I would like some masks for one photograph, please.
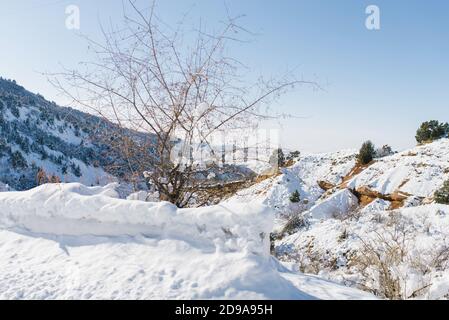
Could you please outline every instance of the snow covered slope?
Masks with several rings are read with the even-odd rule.
[[[374,293],[382,298],[399,299],[449,299],[449,206],[441,205],[425,205],[391,211],[379,209],[365,210],[357,216],[345,219],[329,219],[321,221],[311,221],[304,227],[276,242],[276,254],[279,259],[292,262],[298,271],[317,274],[321,277]]]
[[[322,197],[325,192],[319,185],[319,181],[325,181],[336,185],[343,182],[343,178],[349,174],[355,165],[356,152],[352,150],[340,151],[342,152],[308,155],[303,157],[291,167],[287,168],[282,168],[282,174],[276,177],[267,179],[247,189],[239,191],[235,196],[226,201],[231,203],[235,201],[240,202],[249,202],[260,203],[266,205],[275,211],[277,219],[276,225],[282,224],[288,218],[293,215],[307,210],[313,207],[318,200]],[[290,196],[297,190],[300,195],[300,203],[291,203]]]
[[[0,192],[4,192],[11,191],[13,190],[9,187],[10,186],[1,182],[0,183]]]
[[[371,295],[311,276],[306,276],[289,270],[269,254],[269,236],[272,226],[273,216],[267,207],[256,204],[231,204],[194,209],[179,209],[167,203],[153,203],[118,199],[113,185],[89,188],[79,184],[53,184],[22,192],[0,192],[0,295],[2,299],[236,299],[372,299]]]
[[[38,183],[37,178],[39,171],[44,171],[46,176],[64,182],[79,182],[89,185],[103,185],[116,180],[126,173],[128,167],[123,165],[124,161],[121,156],[112,150],[110,137],[118,130],[113,124],[97,117],[69,108],[64,108],[46,100],[41,95],[31,93],[14,82],[0,78],[0,182],[8,184],[16,190],[26,190],[34,187],[42,182]],[[128,130],[124,133],[142,139],[152,137]]]
[[[431,202],[434,192],[441,187],[444,182],[449,179],[449,139],[441,139],[430,144],[419,146],[403,152],[377,159],[370,166],[363,168],[356,168],[356,152],[351,150],[325,154],[308,155],[303,157],[291,167],[282,169],[282,174],[276,177],[265,180],[247,189],[240,191],[228,201],[248,201],[262,203],[276,211],[278,217],[283,218],[308,210],[331,194],[339,190],[347,188],[369,196],[373,200],[380,196],[393,201],[400,200],[401,205],[415,205],[424,201]],[[300,196],[300,203],[291,203],[290,196],[297,189]]]
[[[384,195],[392,194],[396,192],[423,198],[431,197],[442,185],[449,177],[449,139],[442,139],[432,143],[421,146],[390,156],[380,159],[356,176],[348,183],[348,187],[355,189],[365,186],[372,190],[380,193]]]
[[[371,292],[382,298],[401,299],[427,298],[434,299],[449,299],[449,230],[448,226],[449,206],[433,204],[433,195],[449,177],[449,139],[442,139],[437,141],[386,157],[376,159],[371,165],[363,167],[356,166],[354,153],[348,152],[304,157],[290,168],[283,168],[280,176],[263,181],[247,190],[243,190],[232,199],[265,204],[277,212],[275,231],[275,254],[278,259],[292,264],[294,269],[303,272],[316,274],[339,283]],[[295,190],[300,192],[300,203],[291,203],[290,196]]]

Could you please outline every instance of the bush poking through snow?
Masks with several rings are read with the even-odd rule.
[[[449,205],[449,180],[445,182],[442,188],[436,191],[434,197],[436,202],[440,204],[444,204]]]
[[[300,201],[300,195],[298,191],[299,190],[295,190],[290,196],[290,201],[293,203],[299,203]]]
[[[405,255],[403,246],[401,242],[391,240],[379,235],[377,241],[364,242],[363,248],[356,259],[355,258],[357,267],[366,280],[374,275],[375,279],[374,280],[375,285],[372,289],[374,294],[388,299],[397,300],[402,299],[403,297],[401,289],[401,279],[399,274],[398,276],[398,266],[403,260]]]
[[[436,120],[432,120],[422,123],[419,129],[418,129],[415,137],[418,143],[422,143],[431,142],[438,139],[448,136],[449,132],[449,123],[441,123]]]
[[[384,145],[383,147],[379,148],[375,151],[375,157],[377,158],[381,158],[389,156],[394,154],[395,153],[392,148],[392,147],[388,145]]]
[[[367,141],[365,142],[364,142],[361,148],[357,157],[358,160],[360,164],[365,165],[369,163],[374,159],[375,155],[375,149],[374,145],[371,141]]]
[[[290,235],[294,233],[299,229],[306,227],[307,227],[308,223],[302,215],[295,215],[291,218],[290,218],[282,230],[282,234],[285,236],[286,235]]]

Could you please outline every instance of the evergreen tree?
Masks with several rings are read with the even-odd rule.
[[[448,136],[449,132],[449,123],[441,123],[436,120],[430,120],[432,121],[427,121],[421,124],[420,128],[418,129],[415,137],[418,143],[432,142],[433,141]]]
[[[292,203],[296,203],[300,202],[300,195],[298,191],[299,190],[295,190],[290,196],[290,200]]]
[[[15,169],[20,168],[27,168],[28,166],[26,159],[25,159],[20,151],[15,151],[15,152],[11,154],[11,159],[10,157],[11,164]]]
[[[363,143],[358,155],[357,158],[360,164],[365,165],[369,163],[374,159],[375,153],[375,149],[374,145],[371,141],[367,141]]]

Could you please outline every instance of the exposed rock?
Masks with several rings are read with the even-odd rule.
[[[384,195],[377,191],[371,189],[367,186],[363,186],[356,189],[355,192],[359,200],[362,207],[364,207],[372,202],[377,199],[380,199],[391,202],[391,208],[394,209],[400,208],[404,205],[404,201],[412,195],[399,191],[392,192],[394,193]]]
[[[335,188],[335,185],[327,181],[319,181],[317,182],[320,188],[326,191],[330,190],[331,189]]]

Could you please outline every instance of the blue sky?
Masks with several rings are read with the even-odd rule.
[[[448,121],[449,111],[449,2],[444,0],[419,1],[415,0],[340,0],[294,0],[274,1],[252,0],[226,0],[231,13],[247,15],[241,22],[250,30],[258,34],[251,43],[235,47],[233,51],[237,57],[248,65],[251,74],[276,75],[294,67],[297,77],[319,82],[325,90],[319,91],[304,87],[288,94],[274,106],[279,110],[297,115],[304,118],[283,120],[281,127],[284,147],[311,152],[333,151],[345,148],[356,148],[367,138],[379,145],[388,144],[399,150],[415,145],[414,136],[417,127],[422,121],[433,119]],[[60,71],[60,64],[71,68],[87,57],[87,47],[74,31],[65,29],[65,7],[71,3],[80,7],[82,33],[95,37],[99,37],[99,21],[120,20],[122,5],[121,0],[19,0],[13,1],[0,0],[0,76],[13,78],[30,90],[41,93],[50,100],[63,103],[63,100],[39,72]],[[190,12],[188,20],[193,23],[200,18],[212,28],[224,15],[225,1],[203,0],[165,0],[158,2],[158,13],[166,23],[176,23],[185,12]],[[365,28],[365,8],[372,3],[380,8],[381,30],[371,32]]]

